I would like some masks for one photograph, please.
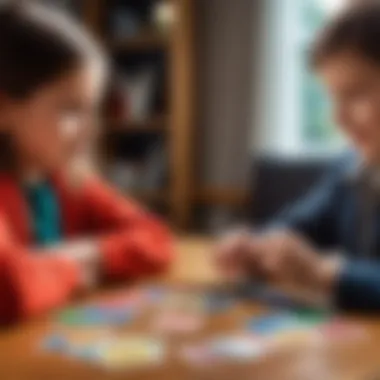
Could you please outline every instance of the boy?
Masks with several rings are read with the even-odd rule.
[[[380,3],[372,2],[346,11],[332,20],[315,43],[312,53],[312,65],[328,91],[332,101],[335,121],[352,144],[354,150],[335,165],[331,172],[310,195],[279,217],[267,232],[260,234],[238,233],[224,238],[217,248],[216,262],[225,274],[245,272],[269,281],[284,281],[316,292],[322,295],[336,306],[345,309],[380,310],[380,17]]]

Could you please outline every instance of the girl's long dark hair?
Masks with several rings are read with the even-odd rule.
[[[27,98],[40,88],[61,77],[85,63],[91,60],[96,60],[103,64],[103,55],[100,48],[83,27],[75,22],[62,11],[30,1],[24,1],[15,3],[8,3],[0,5],[0,94],[15,100],[22,100]],[[11,166],[12,158],[12,145],[8,136],[2,132],[0,136],[0,169],[3,170]]]

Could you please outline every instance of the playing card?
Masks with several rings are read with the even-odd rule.
[[[161,310],[178,312],[176,313],[191,314],[195,313],[198,314],[204,312],[205,308],[204,297],[198,294],[189,293],[187,292],[175,291],[166,295],[163,301],[160,305]]]
[[[312,330],[301,330],[281,331],[268,338],[267,343],[269,348],[272,350],[290,349],[297,348],[318,342],[316,337],[315,330],[311,329]]]
[[[293,315],[289,313],[280,313],[276,314],[270,314],[258,317],[251,319],[248,323],[248,327],[249,331],[256,333],[260,335],[269,335],[279,333],[280,331],[300,329],[300,328],[304,328],[303,324]]]
[[[346,343],[366,339],[368,335],[367,331],[360,325],[352,322],[337,319],[320,326],[317,331],[320,339],[324,342],[333,343]]]
[[[58,322],[64,325],[75,326],[111,325],[121,325],[132,321],[135,315],[134,310],[128,307],[90,306],[89,306],[88,307],[74,308],[66,310],[58,315]]]
[[[157,340],[143,337],[129,336],[131,337],[125,337],[113,339],[100,344],[94,349],[95,353],[93,358],[95,362],[108,369],[113,370],[117,370],[129,368],[134,368],[151,365],[158,364],[163,361],[165,354],[165,348],[163,343]]]
[[[134,290],[130,290],[110,295],[96,302],[96,307],[113,308],[125,308],[127,307],[132,308],[136,308],[142,306],[146,301],[146,296],[141,290],[137,290],[133,289]]]
[[[220,358],[226,358],[240,361],[244,361],[256,358],[264,353],[264,348],[263,341],[257,338],[249,337],[224,337],[213,340],[210,344],[211,349],[214,355]]]
[[[295,316],[300,322],[302,324],[310,326],[315,326],[323,323],[327,320],[331,318],[331,313],[327,311],[323,310],[319,310],[309,309],[303,308],[305,309],[298,309],[292,312]]]
[[[197,365],[212,365],[227,361],[242,362],[254,360],[265,354],[266,350],[264,341],[256,337],[234,336],[228,336],[211,339],[197,344],[184,346],[180,352],[182,359],[190,364]]]
[[[152,327],[155,332],[167,334],[188,334],[193,333],[199,330],[203,327],[204,323],[204,319],[201,315],[193,314],[189,314],[182,312],[170,311],[166,311],[161,313],[153,320]]]
[[[107,329],[87,329],[63,330],[61,329],[45,337],[42,342],[41,346],[43,350],[54,353],[59,353],[83,359],[90,359],[92,347],[102,341],[108,340],[113,336],[113,332]]]

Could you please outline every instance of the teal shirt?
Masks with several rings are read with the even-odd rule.
[[[60,242],[62,236],[61,217],[58,198],[54,187],[47,181],[39,183],[24,185],[24,192],[30,212],[35,242],[36,244],[44,246]]]

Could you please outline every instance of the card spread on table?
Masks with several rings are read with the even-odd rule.
[[[131,290],[106,297],[93,304],[87,306],[67,309],[58,314],[58,322],[64,325],[76,326],[95,325],[121,325],[126,324],[132,321],[138,312],[142,311],[146,307],[160,300],[164,293],[164,290],[160,288],[149,288],[140,290]]]
[[[98,302],[97,303],[98,306],[107,307],[137,307],[144,303],[146,299],[146,295],[141,291],[135,290],[131,291],[125,292],[111,296],[106,297]]]
[[[263,341],[257,338],[245,336],[221,336],[223,337],[214,338],[201,343],[184,346],[181,351],[181,357],[190,364],[199,365],[213,365],[216,363],[225,361],[244,362],[256,359],[262,356],[265,352],[265,345]]]
[[[297,309],[291,312],[288,311],[266,314],[262,316],[252,318],[248,323],[248,330],[263,335],[275,334],[283,331],[296,330],[303,330],[313,328],[324,323],[329,320],[330,314],[324,311],[317,311],[309,309]]]
[[[346,343],[359,341],[368,338],[367,331],[359,324],[351,322],[338,319],[334,319],[328,323],[322,325],[318,328],[317,332],[322,340],[323,342],[336,343]]]
[[[205,321],[203,316],[196,314],[172,311],[165,311],[167,312],[162,312],[153,319],[152,325],[153,331],[160,333],[167,334],[188,334],[193,333],[199,330],[203,327]]]
[[[59,330],[45,337],[42,342],[41,348],[46,351],[56,353],[64,354],[70,356],[79,357],[83,359],[88,359],[90,355],[90,348],[102,341],[109,340],[114,336],[114,332],[108,329],[82,329],[80,330],[76,329],[72,331],[68,330]]]
[[[117,338],[109,341],[103,342],[93,348],[93,360],[108,369],[115,370],[158,364],[163,361],[165,354],[165,347],[163,343],[155,339],[143,337],[132,336],[130,337]]]
[[[119,369],[152,364],[161,362],[165,352],[163,343],[157,340],[143,336],[116,336],[116,334],[103,332],[95,333],[97,332],[85,333],[78,332],[75,334],[56,333],[44,338],[42,345],[43,349],[50,352],[64,354],[71,357],[100,365],[109,369]]]
[[[164,311],[171,311],[186,314],[197,314],[202,312],[205,310],[204,297],[198,294],[187,292],[178,291],[174,291],[167,294],[164,298],[159,306],[160,309]]]
[[[293,315],[289,313],[276,313],[252,318],[248,323],[248,330],[257,334],[262,335],[267,335],[276,334],[283,331],[290,330],[295,330],[303,327],[299,320]]]
[[[335,318],[327,311],[304,307],[277,309],[272,312],[251,318],[247,321],[242,320],[236,325],[236,329],[227,335],[206,339],[194,344],[183,340],[203,330],[208,319],[219,313],[223,314],[234,308],[238,302],[245,301],[234,292],[227,289],[215,289],[206,291],[161,287],[147,287],[111,295],[86,306],[66,309],[58,315],[57,330],[43,340],[42,347],[45,351],[64,355],[115,370],[158,364],[164,360],[166,348],[160,338],[172,335],[182,336],[180,350],[175,346],[170,348],[188,363],[196,365],[220,364],[226,361],[243,362],[257,359],[269,351],[297,347],[311,343],[356,342],[367,335],[359,325]],[[120,336],[120,327],[127,325],[149,309],[154,311],[149,316],[147,330],[152,336]]]
[[[283,331],[279,332],[271,337],[267,338],[268,349],[276,350],[281,349],[286,349],[297,348],[314,343],[318,343],[317,337],[315,331],[316,330],[304,330],[295,330]]]
[[[93,306],[89,306],[87,307],[66,309],[58,315],[58,322],[64,325],[76,326],[97,325],[122,325],[131,322],[135,315],[135,311],[129,307],[125,307]]]

